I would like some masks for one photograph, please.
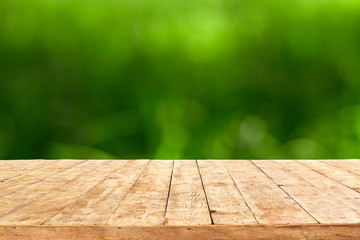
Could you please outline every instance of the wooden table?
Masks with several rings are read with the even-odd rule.
[[[360,160],[354,160],[226,160],[175,160],[18,160],[14,161],[0,161],[0,239],[171,239],[338,239],[360,239]]]

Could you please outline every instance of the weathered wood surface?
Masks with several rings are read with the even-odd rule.
[[[311,239],[318,240],[342,240],[359,239],[360,224],[341,224],[337,225],[317,224],[311,224],[309,225],[219,225],[197,226],[124,226],[120,227],[112,226],[83,226],[79,225],[65,226],[0,226],[0,239],[13,240],[23,239],[30,240],[47,240],[51,239],[72,240],[77,240],[81,239],[88,240],[117,240],[121,239],[128,240],[156,239],[163,240],[179,239],[192,240],[204,239],[209,240],[223,240],[228,239],[251,240],[307,240]]]
[[[360,239],[360,160],[184,160],[17,160],[15,161],[0,161],[0,239],[245,239]]]

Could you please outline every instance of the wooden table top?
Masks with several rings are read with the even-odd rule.
[[[0,162],[0,239],[240,239],[360,239],[360,160],[174,160],[9,160]]]

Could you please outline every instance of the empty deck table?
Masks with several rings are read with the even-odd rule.
[[[172,239],[340,239],[360,239],[360,160],[179,160],[13,160],[0,162],[0,239]]]

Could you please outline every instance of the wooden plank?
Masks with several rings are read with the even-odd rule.
[[[108,220],[107,224],[112,225],[159,225],[163,224],[169,187],[173,165],[173,161],[165,160],[152,160],[145,169],[123,200],[120,200],[117,208]]]
[[[115,226],[4,226],[0,227],[0,236],[6,236],[5,240],[44,240],[53,239],[72,240],[76,239],[91,240],[131,240],[135,239],[162,240],[178,239],[195,240],[201,239],[212,240],[242,239],[245,240],[327,240],[356,240],[360,239],[360,224],[333,225],[319,224],[308,224],[306,225],[218,225],[196,226],[126,226],[119,227]]]
[[[276,184],[270,179],[257,167],[250,161],[246,160],[226,160],[224,163],[248,205],[252,211],[259,223],[266,224],[284,224],[307,223],[316,223],[316,221],[294,201]]]
[[[0,198],[0,218],[5,215],[15,211],[25,206],[30,203],[35,201],[43,197],[52,192],[71,181],[76,180],[81,174],[85,175],[93,172],[99,168],[104,162],[96,161],[86,161],[81,163],[66,170],[50,176],[42,181],[36,183],[17,191],[7,195]]]
[[[44,166],[46,166],[50,164],[53,164],[60,161],[61,160],[1,160],[0,163],[0,182],[3,182],[10,179],[21,175],[38,169]]]
[[[300,163],[295,161],[283,160],[278,160],[280,161],[275,161],[293,173],[298,177],[303,179],[322,191],[327,194],[338,200],[348,207],[359,213],[360,213],[360,193],[346,186],[317,172],[312,169],[305,166]]]
[[[216,160],[197,160],[206,195],[210,211],[214,224],[256,224],[257,222],[240,193],[222,161]]]
[[[179,160],[175,161],[169,197],[166,213],[166,220],[165,224],[170,225],[201,225],[212,224],[211,219],[205,195],[197,165],[195,160]]]
[[[65,208],[66,206],[75,202],[78,196],[88,191],[108,177],[111,172],[114,172],[119,165],[124,164],[120,161],[88,161],[93,162],[95,166],[89,172],[85,169],[79,169],[79,175],[74,179],[46,194],[46,195],[18,208],[13,209],[11,212],[5,215],[0,218],[0,224],[4,225],[14,223],[26,225],[27,224],[41,224]],[[5,201],[2,197],[0,201]],[[85,174],[81,173],[85,170]]]
[[[322,187],[315,186],[305,180],[274,161],[264,161],[258,160],[253,162],[259,167],[274,181],[310,214],[318,221],[321,223],[360,223],[360,214],[332,196],[327,193],[327,190]],[[307,173],[297,169],[297,173],[302,176],[306,176]]]
[[[324,160],[320,162],[322,162],[339,168],[342,169],[346,170],[355,174],[360,175],[360,160]]]
[[[351,172],[325,163],[317,160],[299,160],[296,162],[298,162],[322,174],[343,184],[355,190],[356,191],[360,192],[360,176]]]
[[[84,225],[88,224],[104,225],[119,204],[119,201],[124,198],[149,162],[149,160],[134,160],[132,161],[128,161],[104,181],[86,193],[78,197],[74,203],[69,205],[53,217],[43,224],[47,225],[77,224]]]
[[[15,170],[20,171],[30,171],[34,169],[34,167],[40,167],[40,166],[45,164],[45,165],[52,162],[58,162],[63,160],[47,160],[39,159],[37,160],[0,160],[0,172],[7,171]]]
[[[0,192],[7,193],[0,198],[0,239],[28,239],[32,240],[51,239],[171,239],[238,239],[257,240],[270,239],[345,240],[360,239],[360,193],[354,190],[358,185],[360,175],[355,173],[360,165],[359,160],[336,161],[286,161],[282,160],[262,161],[226,161],[210,160],[152,161],[146,160],[106,161],[90,160],[71,166],[76,161],[66,160],[32,162],[28,162],[21,166],[22,161],[0,164],[0,174],[19,171],[20,175],[9,178],[0,183]],[[321,223],[317,224],[315,218]]]
[[[25,168],[25,165],[26,161],[24,160],[1,160],[0,163],[0,182],[2,182],[13,177],[19,176],[20,175],[29,171],[29,170]],[[18,168],[17,166],[18,164]]]
[[[8,194],[12,193],[36,183],[43,181],[47,177],[63,171],[85,161],[83,160],[64,160],[62,161],[42,161],[42,167],[38,168],[39,166],[34,165],[34,170],[20,175],[7,180],[0,183],[0,198]]]
[[[86,174],[98,168],[98,167],[105,162],[93,161],[87,161],[79,164],[64,171],[50,176],[44,180],[36,183],[7,195],[0,198],[0,218],[23,207],[43,197],[71,181],[74,181],[78,176],[82,174]]]

